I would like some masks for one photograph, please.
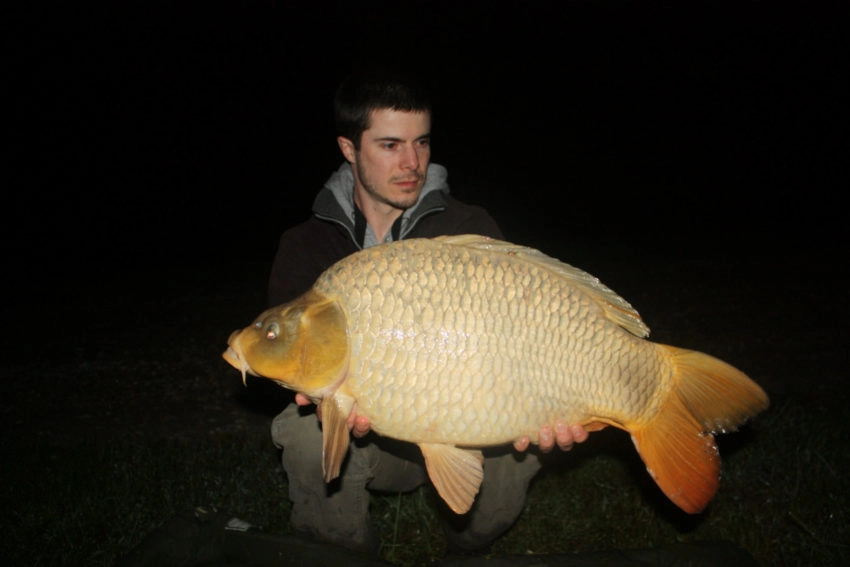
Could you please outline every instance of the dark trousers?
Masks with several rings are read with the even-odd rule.
[[[315,412],[304,413],[296,404],[291,404],[272,421],[272,440],[282,450],[282,460],[289,484],[289,495],[292,502],[291,526],[294,530],[324,541],[358,550],[377,551],[380,542],[372,527],[369,517],[370,490],[393,492],[412,491],[428,480],[419,448],[415,445],[373,435],[352,443],[339,479],[327,485],[322,478],[322,434]],[[456,551],[484,550],[515,523],[524,507],[529,483],[541,466],[537,452],[518,454],[509,446],[484,451],[484,481],[472,509],[464,516],[457,516],[446,510],[446,536],[449,549]]]

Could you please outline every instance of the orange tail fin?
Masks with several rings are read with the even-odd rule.
[[[766,393],[743,373],[725,362],[703,353],[657,344],[673,362],[676,369],[674,385],[659,411],[650,421],[630,430],[634,442],[649,472],[663,492],[679,507],[689,513],[700,513],[717,492],[720,473],[720,457],[713,437],[714,433],[731,431],[766,408],[769,402]]]

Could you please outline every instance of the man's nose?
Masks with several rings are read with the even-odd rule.
[[[413,170],[418,169],[420,162],[420,157],[418,152],[416,148],[412,146],[408,146],[404,149],[401,166],[405,169],[411,169]]]

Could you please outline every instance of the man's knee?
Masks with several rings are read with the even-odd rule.
[[[450,550],[457,552],[479,552],[486,551],[494,541],[512,527],[524,509],[529,484],[541,467],[538,456],[533,453],[516,454],[512,451],[487,452],[484,464],[484,479],[472,509],[467,515],[450,517],[446,523],[446,537]]]
[[[428,479],[421,451],[417,445],[391,439],[373,439],[368,445],[369,467],[370,480],[368,487],[373,490],[387,492],[406,492],[414,490],[425,483]]]
[[[317,417],[312,408],[303,408],[292,402],[279,414],[273,419],[271,427],[271,436],[273,441],[278,448],[283,448],[289,445],[303,445],[319,443],[321,446],[321,428]]]
[[[314,413],[305,414],[298,406],[292,404],[272,421],[272,437],[275,444],[282,449],[282,464],[287,476],[292,507],[290,522],[294,531],[312,538],[363,551],[376,552],[379,542],[370,525],[368,512],[369,496],[366,485],[370,477],[362,465],[367,460],[358,454],[345,463],[341,477],[329,483],[324,483],[322,468],[322,438],[320,426]]]

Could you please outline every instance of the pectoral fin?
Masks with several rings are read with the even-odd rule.
[[[458,514],[464,514],[470,509],[479,490],[483,477],[483,457],[480,451],[460,449],[450,445],[421,443],[419,446],[423,454],[429,476],[438,493],[454,512]]]
[[[354,399],[350,396],[339,392],[324,398],[321,404],[323,439],[323,480],[328,483],[339,476],[341,467],[349,448],[350,436],[346,421],[353,407]]]

